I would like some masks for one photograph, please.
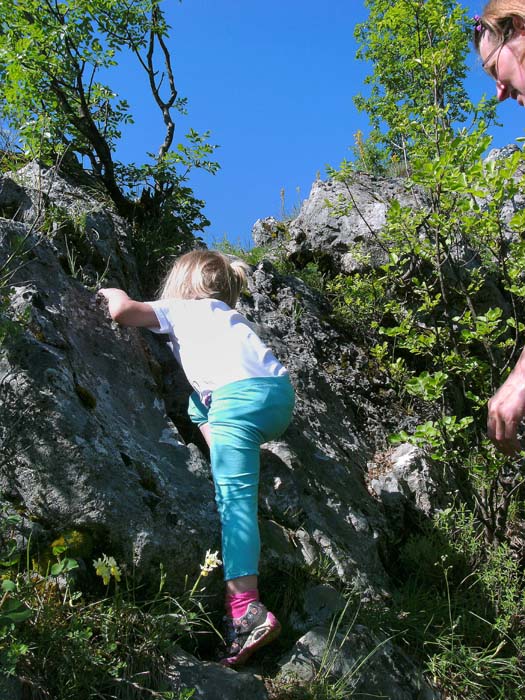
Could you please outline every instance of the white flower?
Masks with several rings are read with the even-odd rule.
[[[205,556],[205,560],[203,565],[200,565],[201,573],[202,576],[206,576],[212,571],[219,566],[222,565],[222,561],[218,557],[218,550],[212,553],[208,549]]]

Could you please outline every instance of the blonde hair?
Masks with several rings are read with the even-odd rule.
[[[501,47],[511,39],[514,35],[516,30],[515,21],[516,18],[521,19],[525,24],[525,8],[523,2],[519,0],[490,0],[486,5],[480,18],[475,20],[477,25],[474,30],[473,39],[474,45],[478,53],[482,37],[487,31],[491,34],[496,44],[496,50]]]
[[[178,258],[167,275],[160,291],[159,298],[200,299],[210,298],[222,301],[232,308],[237,304],[240,293],[246,284],[249,266],[241,260],[235,259],[231,260],[221,253],[216,251],[202,250],[194,250]]]

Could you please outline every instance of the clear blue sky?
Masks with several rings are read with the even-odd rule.
[[[325,164],[336,166],[350,154],[354,133],[359,129],[367,132],[367,118],[355,110],[352,97],[362,89],[367,66],[355,59],[354,26],[367,18],[363,0],[263,0],[166,0],[163,5],[172,29],[170,43],[179,95],[188,97],[188,117],[177,117],[177,137],[180,141],[189,128],[212,131],[211,142],[221,145],[215,155],[222,168],[215,177],[202,172],[190,180],[196,195],[206,201],[205,213],[212,223],[204,239],[210,245],[226,236],[234,243],[251,245],[251,229],[257,218],[282,215],[281,190],[285,191],[285,209],[288,214],[307,196],[318,171],[325,178]],[[162,121],[138,69],[124,63],[115,89],[128,98],[137,123],[125,131],[118,157],[143,163],[146,151],[156,151],[163,137]],[[503,146],[523,134],[525,113],[515,104],[501,104],[499,116],[506,127],[494,130],[494,145]],[[472,55],[471,90],[474,98],[494,89]],[[472,13],[480,9],[481,3],[466,3]]]

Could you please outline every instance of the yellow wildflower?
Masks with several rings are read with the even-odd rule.
[[[121,579],[121,572],[114,558],[103,554],[101,558],[93,561],[97,575],[102,577],[104,585],[108,585],[112,576],[118,583]]]

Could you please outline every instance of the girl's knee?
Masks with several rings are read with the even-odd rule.
[[[199,424],[199,428],[209,448],[211,448],[211,430],[210,426],[208,422],[203,423]]]

